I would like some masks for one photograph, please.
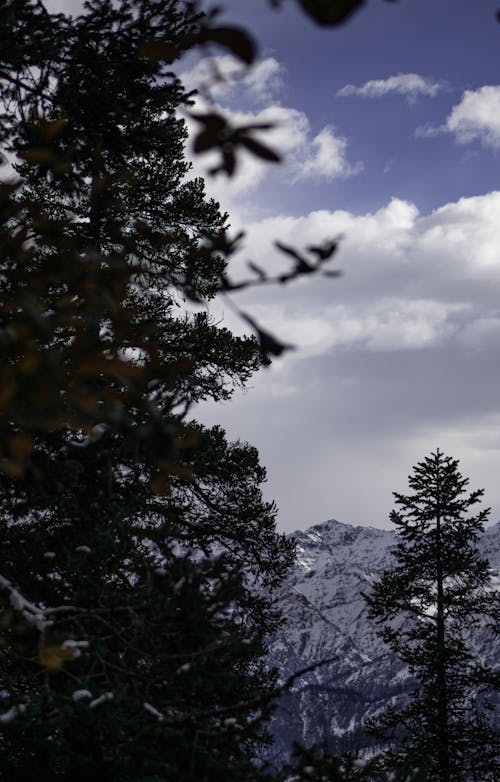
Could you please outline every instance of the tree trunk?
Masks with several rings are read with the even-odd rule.
[[[437,732],[438,750],[437,754],[439,771],[439,782],[450,782],[449,744],[448,723],[448,709],[446,663],[445,630],[444,599],[444,583],[441,538],[441,517],[439,511],[436,518],[436,550],[437,582],[437,624],[436,628],[437,656],[436,674],[437,684]]]

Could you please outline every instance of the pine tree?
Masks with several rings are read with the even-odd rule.
[[[276,629],[279,619],[271,604],[272,585],[280,580],[291,558],[291,546],[274,532],[274,507],[263,502],[258,487],[264,476],[254,448],[227,443],[221,430],[198,430],[201,440],[194,453],[199,479],[191,485],[178,481],[168,498],[152,495],[138,465],[133,472],[120,458],[123,445],[115,435],[85,444],[53,434],[36,449],[35,463],[45,479],[36,483],[30,478],[1,482],[2,546],[3,575],[38,611],[35,617],[13,592],[4,593],[2,620],[0,778],[4,780],[31,780],[36,767],[37,779],[86,780],[93,777],[124,781],[157,779],[214,780],[229,778],[240,780],[262,778],[251,761],[266,738],[265,721],[277,676],[264,666],[265,637]]]
[[[87,3],[86,12],[74,18],[48,13],[41,2],[30,0],[0,6],[1,127],[4,150],[11,155],[18,179],[8,177],[1,193],[4,284],[0,306],[1,324],[16,336],[3,344],[4,384],[8,390],[8,415],[2,417],[4,469],[20,473],[29,456],[30,436],[62,424],[88,429],[102,422],[136,440],[139,434],[133,410],[138,408],[152,430],[152,460],[175,461],[175,417],[188,400],[179,394],[184,379],[203,358],[203,350],[192,356],[202,341],[210,344],[206,319],[183,316],[180,306],[186,295],[205,301],[215,294],[225,262],[222,256],[201,249],[204,240],[223,231],[226,221],[215,202],[205,198],[203,181],[187,178],[189,166],[184,157],[185,126],[175,113],[189,102],[181,83],[164,60],[151,59],[148,48],[157,37],[176,54],[196,28],[196,18],[173,0],[113,3],[105,0]],[[169,350],[167,329],[161,346],[157,345],[159,320],[183,320],[184,353],[180,353],[179,339],[175,335]],[[165,389],[177,380],[177,393],[163,393],[161,410],[148,392],[153,381]],[[257,363],[238,341],[241,360],[235,375],[240,377],[246,359],[252,372]],[[133,364],[131,354],[141,358]],[[26,435],[20,442],[19,429]]]
[[[183,306],[186,299],[205,302],[217,292],[225,266],[223,235],[227,219],[205,195],[202,180],[189,180],[183,151],[185,128],[176,111],[190,102],[169,64],[200,30],[200,16],[174,0],[90,0],[79,17],[51,14],[36,0],[0,3],[1,134],[18,176],[0,189],[0,239],[3,245],[0,315],[4,379],[1,410],[0,498],[2,533],[0,640],[1,646],[0,779],[10,782],[34,779],[185,780],[254,779],[265,776],[251,761],[266,736],[265,720],[277,677],[264,663],[264,638],[278,623],[271,596],[291,561],[291,546],[275,532],[275,507],[263,501],[259,487],[266,477],[251,446],[228,443],[220,428],[207,431],[188,418],[191,405],[205,399],[224,400],[262,364],[256,339],[238,337]]]
[[[395,567],[384,572],[367,597],[371,616],[382,626],[381,635],[394,653],[407,663],[418,684],[407,705],[399,710],[392,706],[369,726],[376,735],[394,740],[393,750],[384,756],[388,767],[406,760],[427,768],[429,780],[440,782],[494,782],[499,776],[498,734],[493,728],[488,709],[488,697],[500,684],[500,675],[474,653],[474,638],[478,633],[497,634],[500,611],[498,595],[490,590],[490,570],[488,562],[480,557],[476,544],[489,513],[487,508],[469,516],[469,511],[482,500],[483,490],[467,493],[468,479],[461,476],[456,461],[437,450],[415,466],[409,479],[410,495],[394,493],[397,507],[390,516],[397,529],[398,543],[394,550]]]

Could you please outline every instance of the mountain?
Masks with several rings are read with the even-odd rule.
[[[363,721],[383,709],[390,700],[395,703],[404,698],[415,685],[406,665],[390,653],[376,633],[374,623],[369,620],[367,608],[362,596],[383,570],[391,566],[391,549],[395,544],[395,532],[360,526],[353,526],[332,520],[293,534],[297,548],[296,562],[278,596],[285,623],[280,633],[270,641],[269,661],[278,668],[283,681],[293,673],[318,661],[331,660],[297,680],[291,689],[280,700],[270,727],[275,742],[266,759],[277,766],[290,757],[292,742],[296,740],[307,746],[326,741],[331,751],[338,753],[351,750],[375,751],[372,739],[364,735]],[[500,522],[485,531],[478,545],[496,573],[495,582],[500,589]],[[500,666],[500,650],[486,630],[475,642],[486,663]]]

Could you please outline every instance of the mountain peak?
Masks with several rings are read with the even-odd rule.
[[[296,531],[290,536],[296,541],[297,551],[297,566],[304,571],[309,571],[323,568],[335,563],[339,565],[348,561],[352,564],[361,565],[366,561],[374,559],[379,564],[388,561],[389,550],[395,543],[395,536],[393,531],[377,529],[373,527],[355,526],[332,519],[315,525],[303,531]]]
[[[285,623],[279,635],[269,641],[269,661],[278,668],[283,679],[310,664],[329,659],[333,661],[314,670],[298,681],[291,691],[285,694],[276,711],[271,728],[275,737],[274,758],[283,761],[289,756],[293,739],[309,746],[326,740],[338,753],[368,747],[362,726],[366,718],[375,714],[389,702],[402,700],[415,684],[406,665],[392,655],[379,637],[374,623],[370,621],[363,594],[380,574],[391,565],[391,551],[396,542],[395,531],[362,526],[354,526],[331,519],[290,535],[296,542],[296,562],[280,592],[279,600]],[[500,569],[500,523],[487,528],[477,544],[481,554],[489,560],[493,570]],[[485,647],[484,652],[499,656],[497,651]]]

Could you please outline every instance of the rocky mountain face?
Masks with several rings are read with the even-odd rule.
[[[332,520],[293,534],[297,547],[296,563],[279,595],[279,602],[287,623],[270,644],[270,660],[280,671],[283,680],[296,671],[323,660],[325,664],[300,678],[280,700],[271,727],[275,742],[266,759],[278,765],[290,757],[292,743],[296,740],[307,746],[326,741],[331,751],[338,753],[351,750],[376,750],[372,740],[364,735],[363,724],[366,718],[375,715],[391,701],[396,704],[416,685],[405,664],[392,655],[378,636],[373,622],[368,619],[367,607],[362,595],[383,570],[391,566],[391,549],[395,543],[394,532],[367,527],[352,526]],[[495,584],[500,589],[500,523],[486,530],[479,544],[483,556],[487,557],[496,573]],[[478,651],[487,664],[500,665],[500,650],[494,643],[489,632],[476,638]]]

